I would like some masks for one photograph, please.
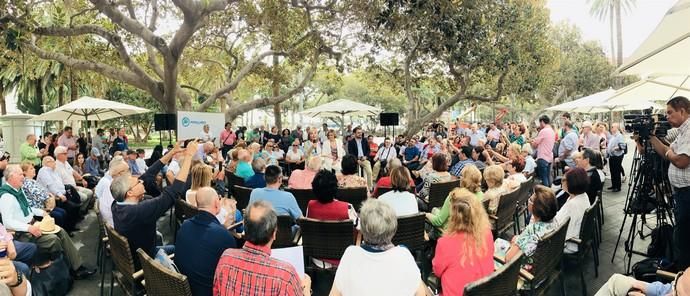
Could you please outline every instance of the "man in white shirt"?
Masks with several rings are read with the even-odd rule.
[[[72,241],[66,231],[60,228],[58,232],[54,234],[43,233],[37,225],[33,225],[33,216],[48,217],[47,213],[41,209],[34,208],[30,207],[21,188],[24,178],[23,173],[19,165],[8,165],[3,174],[7,183],[0,188],[0,213],[3,219],[3,223],[7,229],[15,231],[15,239],[19,241],[28,242],[32,242],[45,252],[53,253],[58,252],[64,252],[66,258],[72,267],[74,274],[77,279],[82,279],[94,274],[97,271],[82,266],[82,261]]]
[[[81,202],[77,200],[68,200],[65,188],[60,177],[58,175],[55,170],[56,164],[52,156],[45,156],[42,161],[42,166],[37,175],[36,180],[39,184],[48,190],[48,192],[55,196],[56,206],[63,209],[67,212],[67,225],[76,225],[81,216],[80,213],[80,208]],[[65,229],[69,232],[77,230],[76,228],[72,229]]]
[[[62,146],[66,149],[67,157],[70,163],[73,163],[74,157],[75,159],[75,154],[78,150],[78,146],[76,142],[76,138],[73,135],[72,128],[68,126],[64,128],[63,133],[58,139],[57,146]]]
[[[148,169],[148,167],[145,160],[145,151],[142,149],[136,149],[137,157],[135,160],[139,170],[139,172],[143,173],[144,172]]]
[[[374,179],[378,179],[378,176],[381,169],[382,163],[383,162],[385,163],[384,166],[390,161],[396,158],[396,151],[390,139],[391,138],[386,137],[384,141],[383,147],[379,148],[375,157],[374,158],[374,163],[372,175]]]
[[[129,165],[120,157],[115,157],[109,164],[109,169],[103,178],[100,179],[95,189],[95,194],[98,199],[99,211],[104,222],[114,228],[111,207],[114,199],[110,190],[110,186],[114,177],[115,178],[124,175],[129,172]]]
[[[211,141],[214,139],[211,132],[210,131],[210,126],[207,124],[206,123],[203,127],[203,129],[200,133],[199,138],[200,141],[205,142]]]
[[[56,165],[55,170],[62,180],[63,184],[73,186],[79,194],[82,212],[88,211],[93,201],[93,191],[85,187],[87,184],[86,180],[80,175],[74,171],[70,164],[67,161],[67,148],[59,145],[55,150]],[[80,181],[79,185],[75,182]]]

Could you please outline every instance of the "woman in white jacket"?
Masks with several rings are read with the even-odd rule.
[[[322,168],[328,170],[334,169],[336,172],[340,172],[341,168],[341,160],[346,154],[341,140],[336,138],[336,134],[333,130],[329,130],[327,134],[327,140],[322,144],[321,155],[324,160]]]

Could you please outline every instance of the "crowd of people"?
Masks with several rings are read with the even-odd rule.
[[[419,134],[380,139],[366,134],[362,127],[347,126],[337,133],[325,124],[320,128],[270,129],[263,127],[233,129],[230,122],[216,135],[205,125],[198,138],[154,149],[147,159],[145,150],[131,150],[124,129],[97,130],[95,136],[74,136],[70,126],[56,134],[28,135],[20,150],[20,164],[8,164],[10,153],[2,153],[0,164],[4,178],[0,193],[0,252],[5,245],[11,265],[0,259],[0,274],[17,274],[2,280],[17,295],[30,295],[29,275],[32,267],[48,268],[53,261],[64,260],[76,279],[86,278],[96,272],[83,264],[71,238],[86,213],[95,208],[103,222],[127,239],[137,270],[141,265],[135,251],[140,248],[153,258],[168,258],[157,253],[174,254],[173,264],[188,279],[193,295],[310,295],[311,277],[297,273],[294,267],[269,255],[276,239],[278,215],[286,215],[294,219],[351,220],[362,242],[347,249],[340,260],[310,258],[310,263],[322,268],[337,268],[330,295],[425,295],[426,286],[412,253],[392,243],[399,217],[424,212],[427,222],[426,236],[433,247],[430,258],[433,274],[439,278],[442,295],[462,295],[465,285],[495,272],[494,256],[501,248],[508,260],[524,253],[523,267],[529,271],[538,241],[568,220],[567,239],[578,239],[585,211],[594,204],[607,179],[611,179],[610,192],[620,191],[625,178],[622,162],[629,148],[619,124],[576,122],[566,113],[560,117],[558,128],[547,115],[540,116],[536,128],[517,122],[480,124],[457,121],[450,124],[431,123]],[[661,141],[653,147],[668,158],[679,176],[672,183],[679,199],[687,198],[688,178],[688,99],[682,98],[669,101],[669,121],[678,130],[670,148]],[[494,237],[489,216],[496,213],[502,196],[517,189],[530,178],[539,179],[527,204],[530,222],[509,241]],[[156,224],[180,198],[200,211],[180,225],[173,244],[161,237]],[[429,206],[430,189],[434,183],[460,181],[437,209]],[[339,189],[364,187],[369,198],[358,208],[336,198]],[[252,190],[245,210],[239,208],[228,182],[237,179]],[[309,202],[304,213],[289,189],[311,190],[315,199]],[[35,222],[53,218],[59,227],[54,233],[45,233]],[[684,226],[677,230],[676,247],[685,245]],[[676,221],[687,221],[687,207],[677,211]],[[564,253],[578,252],[577,244],[564,244]],[[688,294],[688,281],[677,281],[684,290]]]

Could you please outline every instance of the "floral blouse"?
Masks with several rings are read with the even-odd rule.
[[[545,222],[539,221],[528,224],[521,234],[520,233],[516,241],[517,245],[525,255],[526,260],[523,266],[527,271],[531,270],[533,261],[532,256],[535,252],[539,241],[546,235],[557,229],[557,223],[552,220],[551,222]]]
[[[435,183],[446,182],[451,180],[451,175],[447,172],[432,172],[424,177],[423,182],[423,186],[418,194],[420,198],[426,199],[428,195],[431,184]]]
[[[338,178],[338,186],[342,188],[343,188],[366,187],[367,185],[366,181],[364,178],[357,175],[340,175]]]
[[[39,184],[38,184],[36,180],[25,178],[23,182],[22,189],[26,197],[30,207],[34,208],[41,209],[45,208],[45,201],[49,199],[50,197],[46,189]]]

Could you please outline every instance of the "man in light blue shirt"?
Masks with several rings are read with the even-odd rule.
[[[684,274],[690,272],[690,267],[684,271],[678,274],[672,283],[665,284],[657,281],[650,283],[638,280],[632,277],[626,276],[619,274],[613,274],[609,279],[597,292],[594,296],[664,296],[687,295],[690,291],[690,276]]]
[[[289,215],[295,220],[303,216],[294,196],[292,193],[280,190],[280,187],[282,183],[282,171],[280,167],[273,165],[266,167],[265,173],[266,187],[254,189],[252,190],[248,204],[261,200],[270,202],[278,215]]]
[[[578,143],[579,139],[577,133],[573,129],[573,124],[569,121],[565,121],[563,128],[564,132],[564,136],[560,142],[558,148],[558,159],[565,162],[566,165],[571,168],[576,167],[573,159],[573,153],[578,151]]]
[[[486,141],[486,139],[484,133],[478,129],[478,125],[474,122],[471,126],[471,130],[469,133],[470,138],[470,142],[469,144],[474,147],[479,145],[479,141],[481,140]]]
[[[621,190],[621,177],[624,173],[622,162],[624,157],[625,151],[623,148],[625,144],[625,140],[623,136],[620,131],[619,124],[614,122],[611,126],[611,136],[608,143],[607,148],[607,153],[609,157],[609,165],[611,176],[611,187],[607,188],[613,192],[617,192]]]

